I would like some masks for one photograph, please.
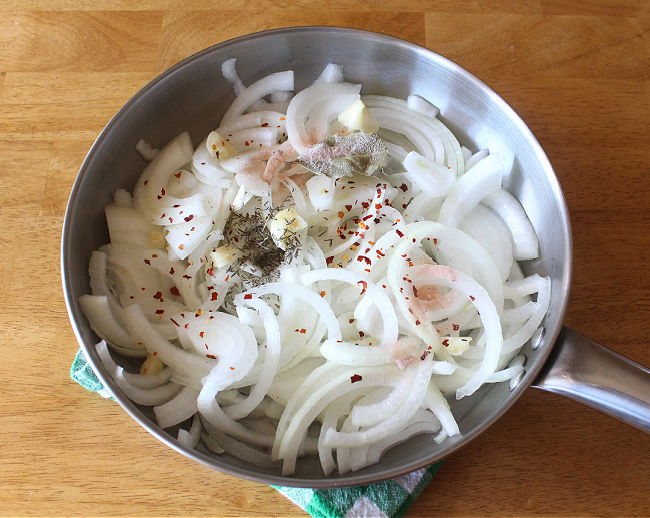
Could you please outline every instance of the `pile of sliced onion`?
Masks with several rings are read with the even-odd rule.
[[[486,384],[517,380],[524,374],[525,358],[520,352],[541,324],[550,303],[550,280],[536,275],[524,276],[517,261],[534,259],[540,251],[534,229],[521,205],[501,184],[513,165],[487,150],[469,151],[438,118],[438,108],[416,94],[406,100],[361,94],[361,85],[345,83],[342,67],[330,63],[312,85],[294,95],[294,71],[272,73],[246,86],[235,71],[235,60],[226,60],[221,70],[237,96],[214,132],[193,149],[188,133],[182,133],[159,151],[140,141],[137,148],[148,162],[131,194],[120,189],[105,210],[111,241],[92,254],[89,269],[92,294],[82,295],[80,305],[101,340],[96,350],[118,389],[137,404],[151,406],[161,428],[178,427],[178,441],[185,446],[233,456],[260,466],[278,465],[284,475],[292,475],[301,456],[318,456],[325,475],[358,470],[380,461],[385,451],[417,434],[429,433],[436,444],[461,432],[447,400],[471,396]],[[370,177],[357,172],[336,178],[310,171],[295,160],[329,136],[359,132],[338,122],[338,115],[360,99],[379,126],[379,135],[398,167]],[[244,218],[263,213],[270,230],[298,222],[292,251],[271,273],[246,259],[246,251],[225,235],[233,213]],[[139,373],[128,372],[115,361],[114,354],[144,359]],[[283,209],[292,218],[276,221]]]

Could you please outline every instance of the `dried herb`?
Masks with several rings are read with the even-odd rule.
[[[353,133],[345,136],[335,135],[327,138],[321,143],[314,146],[298,157],[297,162],[309,170],[317,174],[323,174],[336,178],[358,174],[366,176],[375,176],[379,174],[391,174],[402,171],[401,164],[391,156],[384,142],[375,134]]]
[[[278,267],[292,261],[298,252],[300,244],[297,236],[287,235],[282,237],[288,245],[286,251],[279,248],[274,241],[268,227],[269,221],[279,212],[278,208],[263,208],[258,207],[252,212],[243,214],[232,212],[224,228],[224,244],[234,246],[242,252],[241,257],[229,266],[229,270],[237,274],[250,285],[259,284],[273,280],[276,276]],[[253,265],[255,270],[259,269],[261,276],[246,270],[245,265]]]

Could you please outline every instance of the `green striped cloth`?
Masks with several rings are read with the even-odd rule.
[[[391,480],[363,486],[329,489],[318,489],[272,486],[312,516],[316,518],[364,518],[401,517],[434,475],[441,463],[426,467]],[[80,350],[76,355],[70,371],[71,378],[87,390],[99,393],[103,398],[111,398],[110,393],[105,389]]]

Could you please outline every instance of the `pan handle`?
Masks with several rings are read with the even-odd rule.
[[[600,345],[565,325],[561,331],[549,358],[532,386],[541,389],[566,396],[629,424],[645,432],[650,434],[650,370]]]

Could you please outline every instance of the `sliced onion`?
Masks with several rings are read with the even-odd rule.
[[[158,425],[162,428],[168,428],[184,421],[193,416],[197,411],[197,398],[199,391],[189,387],[184,387],[174,397],[162,405],[156,406],[153,409]]]
[[[402,163],[407,172],[407,178],[416,186],[421,190],[430,196],[438,197],[447,195],[454,183],[456,178],[455,172],[448,167],[436,162],[427,159],[418,153],[412,151],[407,154]]]
[[[497,153],[486,157],[460,177],[447,196],[440,209],[439,222],[450,226],[457,227],[464,217],[468,213],[486,196],[500,187],[504,171],[501,159]]]
[[[271,74],[255,82],[240,93],[226,112],[222,119],[222,125],[231,121],[242,114],[256,102],[272,92],[281,91],[290,91],[294,89],[294,76],[293,71],[286,71]]]
[[[513,196],[504,189],[498,189],[483,199],[482,202],[497,213],[504,221],[509,228],[512,236],[513,244],[513,255],[516,260],[523,260],[532,259],[538,256],[539,252],[539,247],[537,237],[535,231],[522,206]]]

